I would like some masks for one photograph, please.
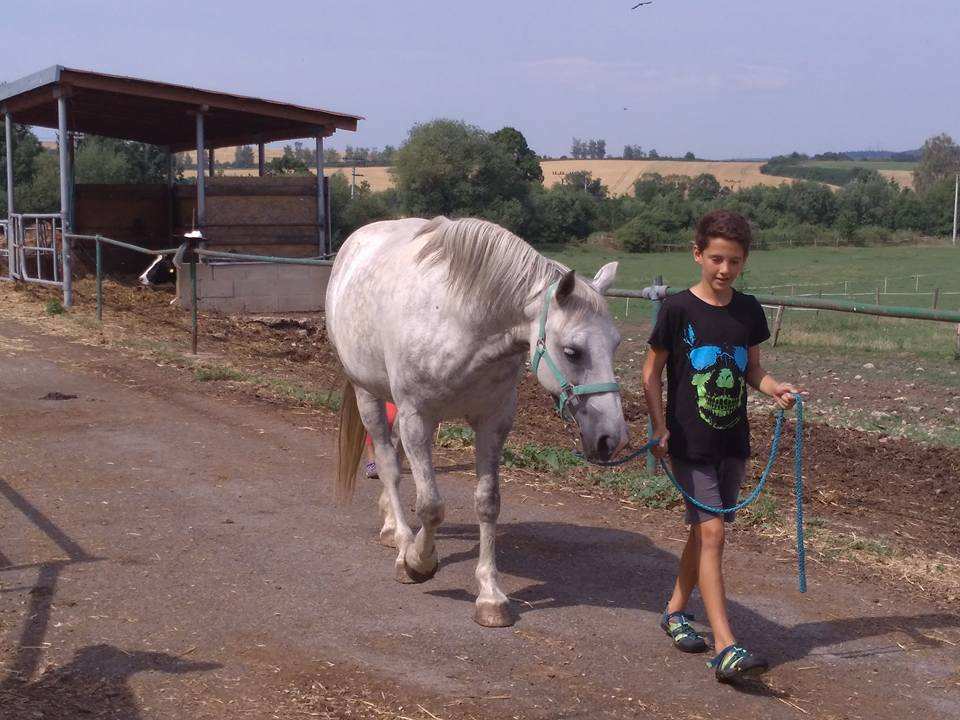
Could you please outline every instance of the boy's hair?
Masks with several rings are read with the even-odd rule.
[[[744,255],[749,254],[750,247],[752,240],[752,231],[748,220],[738,213],[728,210],[718,209],[708,213],[701,218],[696,226],[694,244],[701,253],[705,250],[711,238],[722,238],[739,244],[743,247]]]

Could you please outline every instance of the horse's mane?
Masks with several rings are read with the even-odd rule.
[[[433,265],[445,264],[447,268],[446,280],[450,290],[469,309],[475,313],[500,318],[511,316],[521,311],[532,296],[563,276],[570,269],[542,255],[518,236],[492,222],[471,218],[452,220],[439,215],[429,221],[414,237],[429,236],[417,255],[417,262]],[[607,310],[602,297],[591,284],[578,276],[575,291],[571,299],[577,309],[599,311]]]

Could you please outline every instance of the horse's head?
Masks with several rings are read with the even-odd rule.
[[[628,432],[622,408],[619,386],[614,378],[614,354],[620,342],[620,335],[614,325],[602,293],[613,283],[618,265],[614,262],[603,266],[591,282],[578,279],[572,270],[551,286],[535,301],[536,315],[531,325],[531,364],[540,383],[557,399],[560,412],[570,414],[579,426],[582,446],[588,458],[594,460],[608,460],[627,443]]]

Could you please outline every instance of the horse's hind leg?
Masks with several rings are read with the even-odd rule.
[[[399,554],[396,578],[402,582],[422,582],[431,578],[436,572],[439,562],[434,537],[437,528],[443,520],[444,507],[436,485],[432,458],[433,436],[438,422],[425,418],[415,410],[399,407],[400,431],[403,447],[409,461],[417,490],[416,512],[421,522],[421,528],[417,533],[413,544]]]
[[[391,441],[391,432],[387,421],[384,403],[363,389],[355,386],[358,409],[362,420],[373,442],[378,472],[383,485],[379,505],[383,519],[383,525],[380,532],[380,542],[388,546],[397,548],[401,550],[413,542],[413,534],[405,519],[399,496],[400,468],[398,454]]]
[[[480,589],[476,602],[474,620],[484,627],[506,627],[514,624],[515,618],[508,598],[499,587],[495,553],[496,525],[500,510],[499,465],[503,445],[511,427],[515,402],[513,404],[506,403],[495,416],[471,422],[476,435],[476,458],[477,484],[475,495],[475,504],[480,530],[479,558],[475,573]]]

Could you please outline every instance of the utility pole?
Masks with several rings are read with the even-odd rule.
[[[357,173],[356,160],[356,156],[354,153],[351,157],[352,163],[352,170],[351,191],[351,195],[350,193],[351,200],[355,198],[356,182],[357,177],[364,177],[363,173]]]

